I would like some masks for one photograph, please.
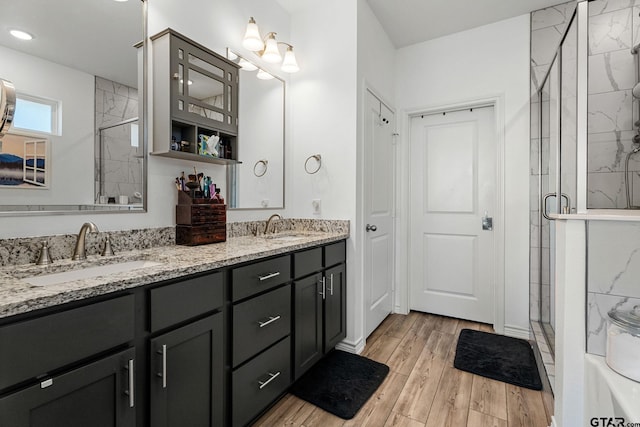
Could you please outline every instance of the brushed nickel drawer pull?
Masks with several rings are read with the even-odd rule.
[[[259,280],[262,281],[267,280],[274,277],[278,276],[281,274],[278,270],[278,272],[268,273],[267,275],[263,276],[259,276]]]
[[[281,317],[282,316],[278,315],[274,317],[273,316],[269,316],[269,320],[264,322],[258,321],[260,329],[280,319]]]
[[[129,408],[133,408],[135,404],[134,387],[135,387],[134,364],[134,360],[130,359],[125,367],[128,371],[128,375],[129,389],[124,393],[129,396]]]
[[[326,281],[324,275],[321,280],[321,281],[318,282],[322,284],[322,291],[318,293],[321,295],[322,295],[322,300],[326,299]]]
[[[157,376],[162,378],[162,384],[163,388],[167,388],[167,382],[166,378],[167,374],[167,347],[166,345],[162,345],[162,349],[156,353],[163,355],[162,356],[162,371],[161,373],[157,373]]]
[[[261,389],[268,385],[268,384],[280,375],[281,373],[279,370],[277,373],[273,374],[274,373],[269,373],[270,378],[266,381],[258,381],[259,385],[259,389]]]
[[[333,274],[334,273],[330,274],[330,285],[329,292],[330,290],[330,295],[333,296]]]

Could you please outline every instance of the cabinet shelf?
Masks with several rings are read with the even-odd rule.
[[[232,159],[220,158],[205,156],[187,152],[177,151],[160,151],[158,152],[151,152],[150,154],[154,156],[166,157],[171,158],[202,162],[209,163],[225,165],[239,164],[243,162],[236,160]]]

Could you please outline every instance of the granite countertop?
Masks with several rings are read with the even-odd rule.
[[[271,238],[248,236],[228,238],[226,242],[199,246],[165,246],[119,253],[108,257],[88,256],[86,261],[60,260],[49,266],[37,266],[33,264],[4,267],[0,268],[0,318],[118,291],[185,276],[314,246],[338,241],[350,237],[346,232],[299,232],[289,237]],[[73,270],[83,267],[90,267],[137,260],[148,260],[161,264],[134,270],[44,286],[35,286],[26,282],[24,278]]]

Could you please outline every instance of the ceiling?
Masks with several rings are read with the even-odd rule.
[[[488,24],[565,2],[567,0],[366,0],[382,25],[395,47],[399,48]]]
[[[568,1],[569,0],[366,0],[396,48],[402,47],[507,19]],[[280,5],[291,14],[311,5],[315,0],[277,0]]]
[[[46,59],[53,62],[116,81],[137,88],[137,53],[133,45],[143,39],[142,30],[142,7],[140,1],[132,0],[127,2],[76,0],[24,0],[20,1],[3,1],[0,16],[0,45]],[[26,31],[34,35],[34,39],[27,42],[15,39],[8,34],[8,30],[14,28]]]

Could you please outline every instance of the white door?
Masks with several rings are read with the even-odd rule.
[[[483,217],[492,217],[496,210],[496,144],[493,106],[412,118],[410,142],[411,156],[410,169],[411,200],[410,243],[410,309],[493,324],[494,278],[494,233],[490,230],[483,230]]]
[[[365,223],[364,254],[365,324],[367,337],[391,312],[393,300],[394,232],[394,211],[395,147],[393,143],[393,133],[395,128],[394,113],[372,94],[367,90],[365,103],[364,134],[364,219]]]

